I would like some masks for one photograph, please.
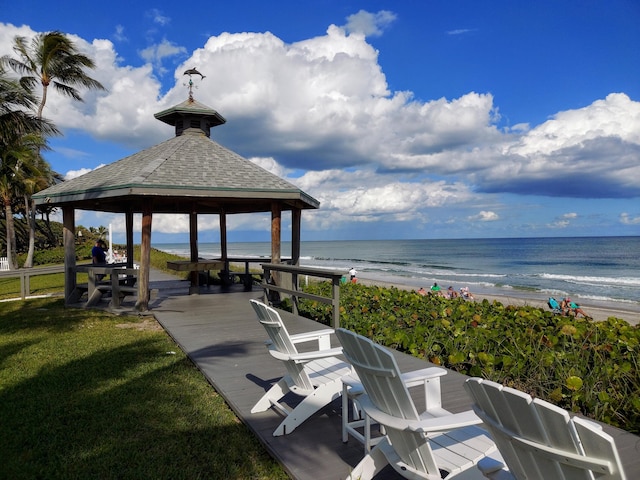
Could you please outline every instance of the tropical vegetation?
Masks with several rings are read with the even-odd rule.
[[[93,60],[80,52],[68,36],[58,31],[39,34],[29,40],[21,35],[14,38],[14,57],[7,55],[0,58],[0,197],[3,204],[6,238],[5,248],[10,268],[17,269],[14,215],[21,214],[26,221],[29,229],[29,241],[24,267],[32,267],[36,240],[36,209],[32,199],[32,195],[60,180],[60,175],[52,171],[49,165],[40,154],[47,146],[46,137],[59,133],[55,126],[42,117],[50,85],[58,92],[75,100],[83,101],[78,88],[95,89],[105,89],[99,82],[86,74],[86,69],[96,68]],[[19,76],[15,80],[8,77],[7,67]],[[39,98],[36,90],[38,84],[41,88]]]

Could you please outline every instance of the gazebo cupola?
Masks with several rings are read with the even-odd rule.
[[[198,102],[190,95],[188,100],[158,113],[154,115],[156,119],[175,127],[175,133],[176,137],[185,134],[189,134],[204,135],[209,138],[210,136],[210,129],[226,122],[225,118],[216,111]]]

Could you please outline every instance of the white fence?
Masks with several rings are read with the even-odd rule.
[[[9,270],[9,266],[8,259],[7,257],[0,257],[0,271],[7,271]]]

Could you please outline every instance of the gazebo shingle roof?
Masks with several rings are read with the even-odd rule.
[[[210,139],[198,128],[192,128],[184,131],[181,135],[73,179],[48,188],[34,196],[38,204],[48,203],[59,205],[74,203],[74,208],[103,211],[122,212],[123,201],[137,212],[142,202],[153,199],[155,213],[187,213],[196,210],[200,213],[233,213],[270,211],[272,200],[278,200],[292,207],[303,208],[318,208],[319,202],[290,183],[271,173]]]

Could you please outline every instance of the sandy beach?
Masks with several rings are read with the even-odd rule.
[[[634,308],[623,303],[613,304],[605,302],[597,303],[598,302],[588,303],[581,302],[579,306],[595,321],[605,321],[610,317],[614,317],[625,320],[632,325],[640,325],[640,310]],[[505,305],[524,306],[532,306],[542,308],[548,310],[547,298],[537,298],[533,296],[517,296],[481,293],[472,292],[475,301],[481,301],[485,298],[490,301],[496,300]],[[416,290],[420,287],[389,282],[363,276],[359,276],[358,281],[363,284],[368,285],[375,285],[383,287],[394,287],[405,290]],[[428,289],[429,285],[423,286]]]

